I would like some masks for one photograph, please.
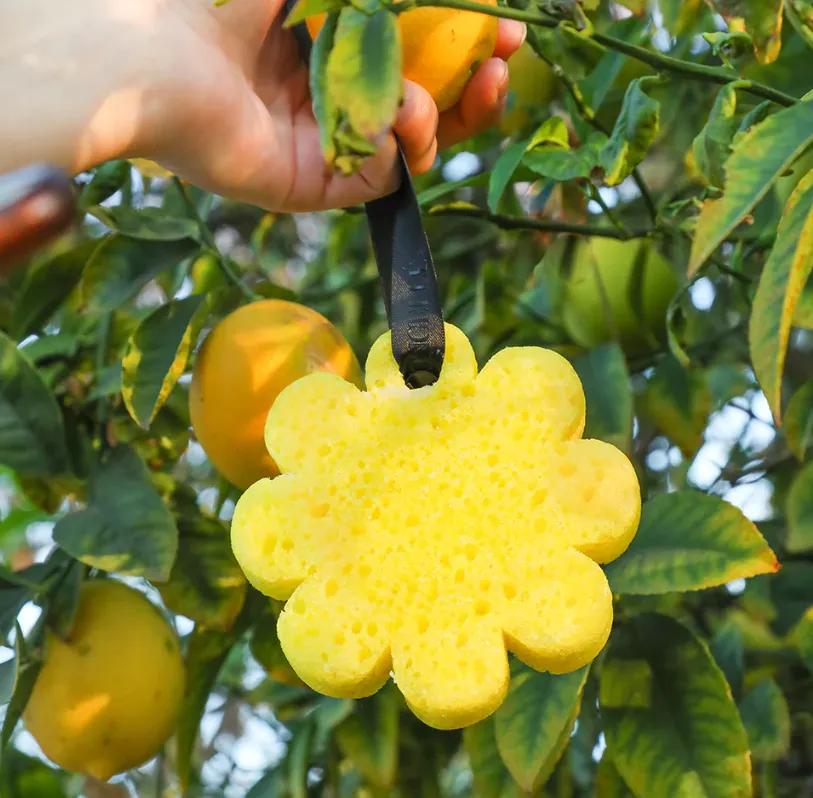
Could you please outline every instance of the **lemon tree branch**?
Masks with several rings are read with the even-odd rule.
[[[742,80],[735,71],[724,67],[716,67],[693,63],[647,49],[601,33],[595,32],[592,36],[593,40],[607,48],[615,50],[656,69],[694,80],[720,85]],[[439,7],[470,11],[523,22],[547,28],[557,28],[559,20],[541,13],[484,4],[475,0],[415,0],[414,3],[399,4],[398,11],[405,11],[413,7]],[[790,95],[754,81],[743,82],[742,90],[785,107],[793,106],[798,100]]]
[[[544,232],[572,234],[584,237],[600,237],[627,240],[650,237],[659,231],[655,228],[647,228],[635,229],[576,224],[545,219],[514,217],[491,213],[478,207],[449,205],[430,208],[430,215],[463,217],[483,220],[505,230],[529,230]]]

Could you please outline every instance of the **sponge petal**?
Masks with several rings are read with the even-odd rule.
[[[372,620],[379,615],[377,603],[358,591],[348,578],[349,574],[327,566],[317,574],[305,580],[296,590],[280,616],[277,629],[281,645],[288,661],[303,681],[317,691],[333,697],[360,698],[370,695],[382,687],[389,677],[391,662],[388,629]]]
[[[440,729],[454,729],[473,724],[486,717],[503,701],[509,686],[509,667],[503,635],[494,617],[479,617],[475,612],[460,618],[460,609],[453,601],[438,601],[431,616],[418,615],[408,620],[401,634],[396,636],[393,648],[393,665],[396,683],[413,713],[427,724]]]
[[[633,465],[622,452],[610,444],[596,440],[585,440],[571,445],[563,450],[554,473],[548,472],[549,492],[557,497],[570,530],[569,540],[572,545],[598,563],[610,562],[623,554],[631,542],[637,529],[641,513],[640,492]],[[573,486],[582,486],[580,490]]]
[[[612,596],[602,569],[586,556],[572,549],[556,551],[554,556],[544,550],[526,551],[513,564],[514,579],[505,583],[512,587],[511,600],[507,601],[502,612],[503,623],[509,647],[524,662],[537,670],[555,673],[568,673],[588,663],[601,651],[608,637],[612,621]]]

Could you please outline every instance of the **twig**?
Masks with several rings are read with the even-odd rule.
[[[603,237],[624,240],[650,237],[658,231],[654,228],[628,229],[621,230],[617,228],[575,224],[557,221],[505,216],[491,213],[482,208],[468,207],[442,206],[429,210],[429,216],[453,216],[479,219],[490,223],[502,229],[511,230],[530,230],[554,233],[567,233],[587,237]]]
[[[578,110],[586,122],[597,131],[609,137],[611,133],[596,117],[594,110],[587,105],[577,83],[558,65],[543,56],[541,52],[536,51],[538,55],[545,61],[557,77],[565,86]],[[638,188],[653,224],[658,225],[658,215],[656,205],[642,176],[637,166],[630,175]]]
[[[239,275],[234,272],[225,256],[217,246],[212,233],[207,223],[201,216],[184,183],[176,177],[173,179],[193,220],[197,223],[201,237],[205,245],[215,256],[219,266],[227,281],[238,288],[249,301],[260,299],[258,295],[240,279]]]
[[[112,311],[108,311],[101,316],[98,324],[95,359],[96,378],[98,380],[101,373],[107,364],[110,334],[112,322]],[[106,449],[107,440],[106,425],[108,414],[108,408],[107,397],[102,396],[98,399],[96,416],[100,445],[102,452]]]
[[[742,79],[736,72],[724,67],[712,67],[686,61],[630,44],[614,37],[595,32],[592,36],[593,40],[606,47],[617,51],[659,70],[669,72],[686,78],[719,85],[724,85]],[[413,7],[442,7],[476,12],[507,19],[512,19],[530,24],[548,28],[556,28],[559,24],[559,20],[536,12],[507,8],[503,6],[487,5],[476,0],[415,0],[415,3],[400,3],[397,11],[405,11]],[[797,101],[795,97],[754,81],[748,81],[746,85],[741,85],[743,90],[786,107],[794,105]]]
[[[606,203],[603,198],[598,188],[593,184],[588,182],[587,187],[587,194],[589,198],[593,200],[601,207],[603,212],[614,227],[623,233],[625,237],[629,237],[626,227]]]

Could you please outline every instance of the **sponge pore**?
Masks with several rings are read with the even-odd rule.
[[[277,626],[281,645],[295,671],[311,688],[333,697],[364,697],[378,690],[391,674],[414,714],[440,730],[467,726],[491,714],[505,698],[509,677],[507,650],[535,669],[565,674],[591,661],[605,645],[612,623],[612,595],[600,565],[622,555],[636,532],[642,505],[635,471],[626,456],[607,443],[581,439],[585,418],[584,394],[577,375],[563,356],[535,346],[505,349],[493,357],[479,374],[471,345],[459,329],[446,324],[447,350],[443,370],[436,384],[413,391],[406,387],[394,361],[388,333],[375,343],[367,363],[366,392],[334,375],[318,372],[298,380],[279,395],[267,419],[266,444],[283,475],[255,483],[239,500],[232,524],[232,549],[250,581],[267,596],[288,600]]]

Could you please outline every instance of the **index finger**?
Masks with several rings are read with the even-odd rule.
[[[526,24],[515,20],[499,19],[498,32],[493,57],[506,60],[524,43],[527,32]]]

